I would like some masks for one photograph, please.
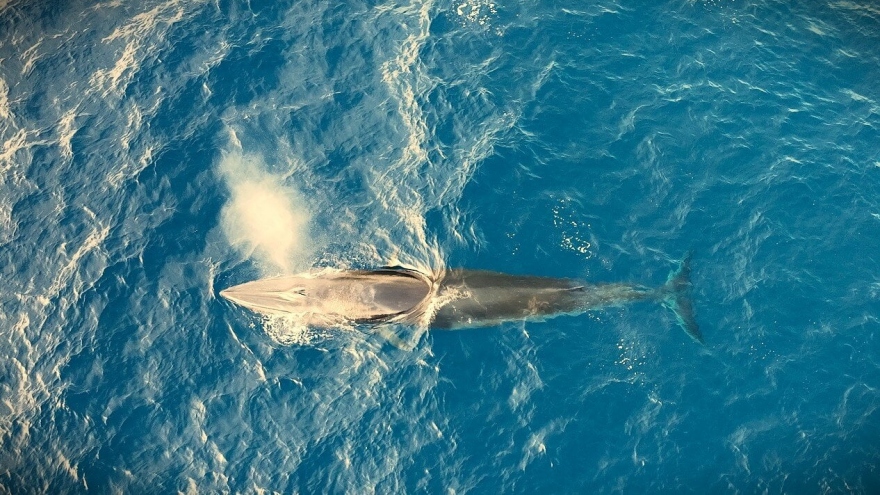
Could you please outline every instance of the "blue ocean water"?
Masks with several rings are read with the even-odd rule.
[[[880,472],[880,8],[866,0],[807,1],[513,2],[478,0],[377,2],[0,0],[0,493],[412,493],[879,493]],[[427,270],[462,266],[503,272],[660,285],[688,251],[693,253],[693,295],[706,346],[690,341],[665,308],[649,304],[615,307],[538,322],[514,322],[487,329],[427,333],[411,353],[398,350],[365,328],[316,329],[255,316],[218,298],[218,290],[255,278],[322,267],[369,268],[397,262]]]

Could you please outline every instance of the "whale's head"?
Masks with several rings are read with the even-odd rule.
[[[258,280],[230,287],[220,292],[220,296],[236,304],[256,312],[266,314],[278,314],[302,312],[308,308],[310,304],[307,292],[308,287],[299,277],[280,277],[276,278]]]
[[[421,278],[387,272],[325,270],[317,272],[258,280],[231,287],[220,292],[220,296],[236,304],[261,314],[293,316],[318,324],[329,321],[369,321],[405,313],[419,306],[430,295],[431,285]]]

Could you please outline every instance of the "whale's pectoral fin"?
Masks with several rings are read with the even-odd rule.
[[[424,333],[424,329],[414,329],[402,327],[398,325],[379,325],[374,329],[375,333],[379,335],[383,338],[390,344],[400,350],[408,352],[412,351],[418,343]]]
[[[705,345],[703,337],[695,318],[693,303],[691,297],[690,266],[691,253],[688,253],[681,262],[679,269],[671,274],[668,281],[662,289],[664,296],[663,305],[672,310],[679,325],[691,338],[700,343]]]

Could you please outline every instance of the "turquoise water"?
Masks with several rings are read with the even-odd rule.
[[[880,493],[880,9],[867,1],[513,2],[472,1],[391,3],[335,2],[75,2],[0,1],[0,493],[72,492],[123,493],[215,492],[348,493]],[[219,290],[255,278],[322,267],[365,268],[401,263],[428,271],[449,267],[659,286],[686,252],[693,252],[693,296],[706,347],[689,340],[666,309],[650,304],[615,307],[538,322],[514,322],[487,329],[427,333],[412,352],[399,351],[367,328],[310,328],[255,316],[218,298]]]

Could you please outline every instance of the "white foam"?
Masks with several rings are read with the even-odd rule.
[[[28,141],[28,132],[24,129],[18,129],[10,138],[6,140],[0,148],[0,172],[4,172],[11,169],[17,164],[15,160],[16,154],[20,151],[29,148],[35,144],[42,144]]]
[[[7,121],[11,119],[12,114],[11,109],[9,103],[9,89],[8,85],[4,79],[0,78],[0,121]],[[4,126],[9,124],[4,124]]]
[[[153,162],[153,151],[159,147],[149,139],[148,134],[143,132],[143,124],[158,112],[159,107],[163,100],[160,87],[155,94],[155,99],[149,107],[141,107],[137,104],[131,103],[126,105],[124,115],[126,123],[119,137],[119,145],[122,152],[119,164],[111,169],[106,176],[107,182],[114,188],[118,187],[126,181],[137,176]]]
[[[851,1],[840,1],[829,4],[831,7],[836,8],[854,11],[869,17],[876,16],[880,16],[880,8],[879,8],[871,3],[859,3]]]
[[[464,1],[454,6],[456,14],[462,19],[467,22],[477,24],[481,26],[487,26],[490,22],[497,14],[497,7],[495,3],[491,1],[484,1],[478,0],[476,1]]]
[[[306,325],[295,315],[287,316],[267,316],[264,322],[264,328],[267,335],[275,342],[282,345],[311,345],[320,340],[327,337],[329,332],[325,330],[321,330],[316,327]],[[345,322],[339,321],[335,327],[348,330],[352,329],[350,322],[346,326]]]
[[[184,9],[178,0],[170,0],[146,12],[136,15],[126,24],[117,28],[109,35],[102,39],[102,43],[112,43],[119,40],[126,42],[121,54],[116,60],[112,68],[98,69],[89,80],[93,88],[100,91],[103,97],[113,94],[118,96],[122,95],[126,86],[139,68],[141,61],[151,53],[155,47],[146,45],[145,40],[164,40],[163,34],[172,26],[184,18]]]
[[[92,253],[101,260],[102,265],[106,264],[106,254],[103,245],[109,234],[110,230],[109,226],[100,221],[90,209],[83,207],[84,211],[91,219],[94,224],[89,234],[73,252],[69,253],[67,242],[63,242],[59,247],[59,251],[67,260],[65,264],[58,269],[51,285],[43,295],[50,297],[54,297],[62,293],[65,289],[72,290],[72,300],[77,300],[84,285],[72,283],[82,278],[82,268],[81,260]]]
[[[77,130],[75,127],[76,110],[69,110],[62,115],[58,122],[58,140],[61,154],[64,159],[71,160],[73,155],[72,146],[72,140]]]

